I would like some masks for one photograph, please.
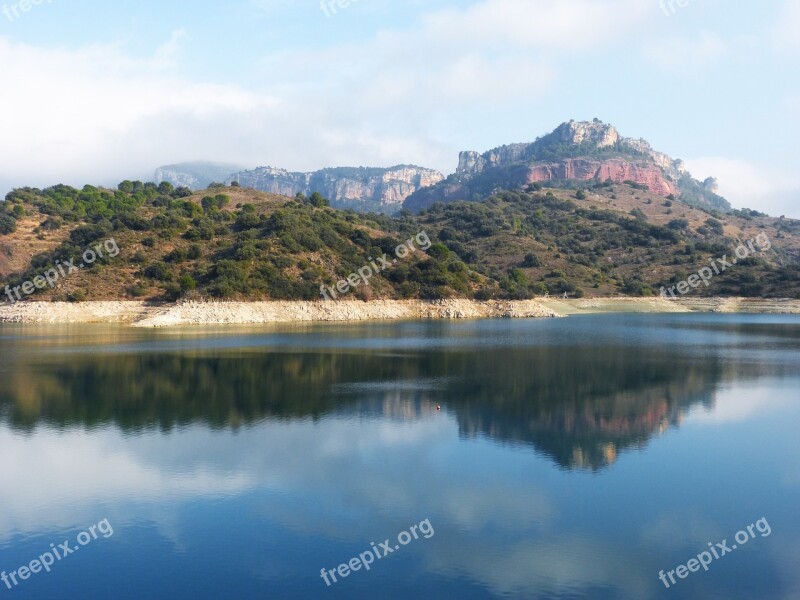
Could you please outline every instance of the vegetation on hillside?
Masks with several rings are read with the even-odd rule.
[[[482,201],[436,205],[416,216],[406,212],[397,217],[337,210],[318,194],[286,198],[240,188],[217,186],[199,193],[169,185],[124,181],[115,190],[86,186],[80,190],[61,185],[45,189],[24,188],[12,191],[0,205],[0,253],[20,252],[33,236],[49,250],[33,255],[26,268],[2,274],[11,286],[28,281],[56,262],[78,257],[91,244],[113,237],[121,250],[119,257],[104,257],[91,267],[61,281],[56,289],[39,290],[33,297],[70,300],[113,298],[168,300],[185,298],[318,300],[321,286],[333,286],[381,256],[393,259],[396,247],[423,231],[434,244],[425,252],[417,250],[341,297],[351,299],[464,297],[482,299],[522,299],[545,295],[652,295],[706,266],[710,258],[730,255],[747,230],[763,232],[774,240],[773,250],[749,258],[692,293],[800,298],[800,221],[771,219],[751,210],[727,216],[677,206],[638,188],[605,182],[580,190],[547,190],[535,185],[527,191],[498,191]]]

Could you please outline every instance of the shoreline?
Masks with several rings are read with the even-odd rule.
[[[77,303],[53,302],[27,302],[0,306],[0,323],[58,324],[83,323],[117,323],[137,327],[170,327],[190,325],[254,324],[306,322],[351,322],[373,320],[479,319],[486,318],[556,318],[582,314],[621,313],[681,313],[700,312],[772,314],[800,314],[800,300],[786,299],[767,300],[744,298],[683,298],[679,299],[616,297],[615,298],[545,299],[514,301],[480,301],[456,299],[430,301],[416,300],[394,300],[325,302],[299,301],[222,302],[188,301],[160,305],[139,301],[92,301]]]

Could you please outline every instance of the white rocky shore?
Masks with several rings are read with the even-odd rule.
[[[766,300],[735,298],[706,298],[671,300],[656,298],[600,298],[572,300],[545,299],[522,301],[478,301],[454,299],[437,301],[399,300],[324,302],[285,301],[263,302],[218,302],[188,301],[164,305],[133,301],[98,301],[75,303],[24,302],[0,307],[0,323],[121,323],[139,327],[165,327],[206,324],[249,324],[383,320],[510,318],[528,318],[559,317],[570,315],[615,312],[663,313],[668,312],[741,312],[787,314],[800,314],[800,300]]]
[[[397,301],[385,300],[368,302],[353,301],[333,302],[276,301],[266,302],[211,302],[189,301],[166,305],[155,305],[142,302],[120,301],[110,302],[56,303],[26,302],[0,308],[0,322],[35,323],[125,323],[139,327],[165,327],[198,324],[259,324],[270,323],[421,319],[517,318],[556,317],[561,315],[535,301],[497,301],[479,302],[467,300],[452,300],[430,301],[409,300]]]

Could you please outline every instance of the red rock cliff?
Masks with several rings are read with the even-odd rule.
[[[630,162],[623,159],[611,159],[604,161],[598,161],[587,159],[566,159],[559,162],[543,165],[532,165],[529,169],[527,183],[532,183],[556,180],[576,180],[587,181],[592,180],[603,181],[610,179],[617,183],[632,181],[648,187],[651,192],[665,196],[678,193],[676,186],[666,179],[661,169],[653,164],[643,163],[639,164]]]

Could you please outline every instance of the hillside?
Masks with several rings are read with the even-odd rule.
[[[54,288],[37,289],[28,299],[68,300],[213,298],[259,300],[321,300],[320,285],[334,290],[337,283],[387,255],[389,260],[364,286],[361,282],[337,296],[341,299],[465,298],[488,299],[524,299],[548,294],[573,296],[652,295],[681,281],[724,255],[732,259],[737,244],[757,239],[769,240],[769,250],[753,253],[690,292],[694,295],[800,298],[800,221],[773,218],[746,211],[714,214],[663,198],[637,185],[601,183],[583,190],[501,191],[480,202],[455,202],[395,218],[377,214],[365,215],[330,208],[320,194],[290,198],[238,187],[222,187],[196,193],[164,183],[122,182],[117,191],[87,186],[80,191],[63,185],[41,190],[27,188],[13,191],[0,206],[0,279],[13,288],[72,258],[79,260],[85,249],[112,238],[120,251],[58,280]],[[408,240],[416,240],[415,248],[392,262],[396,248]]]

